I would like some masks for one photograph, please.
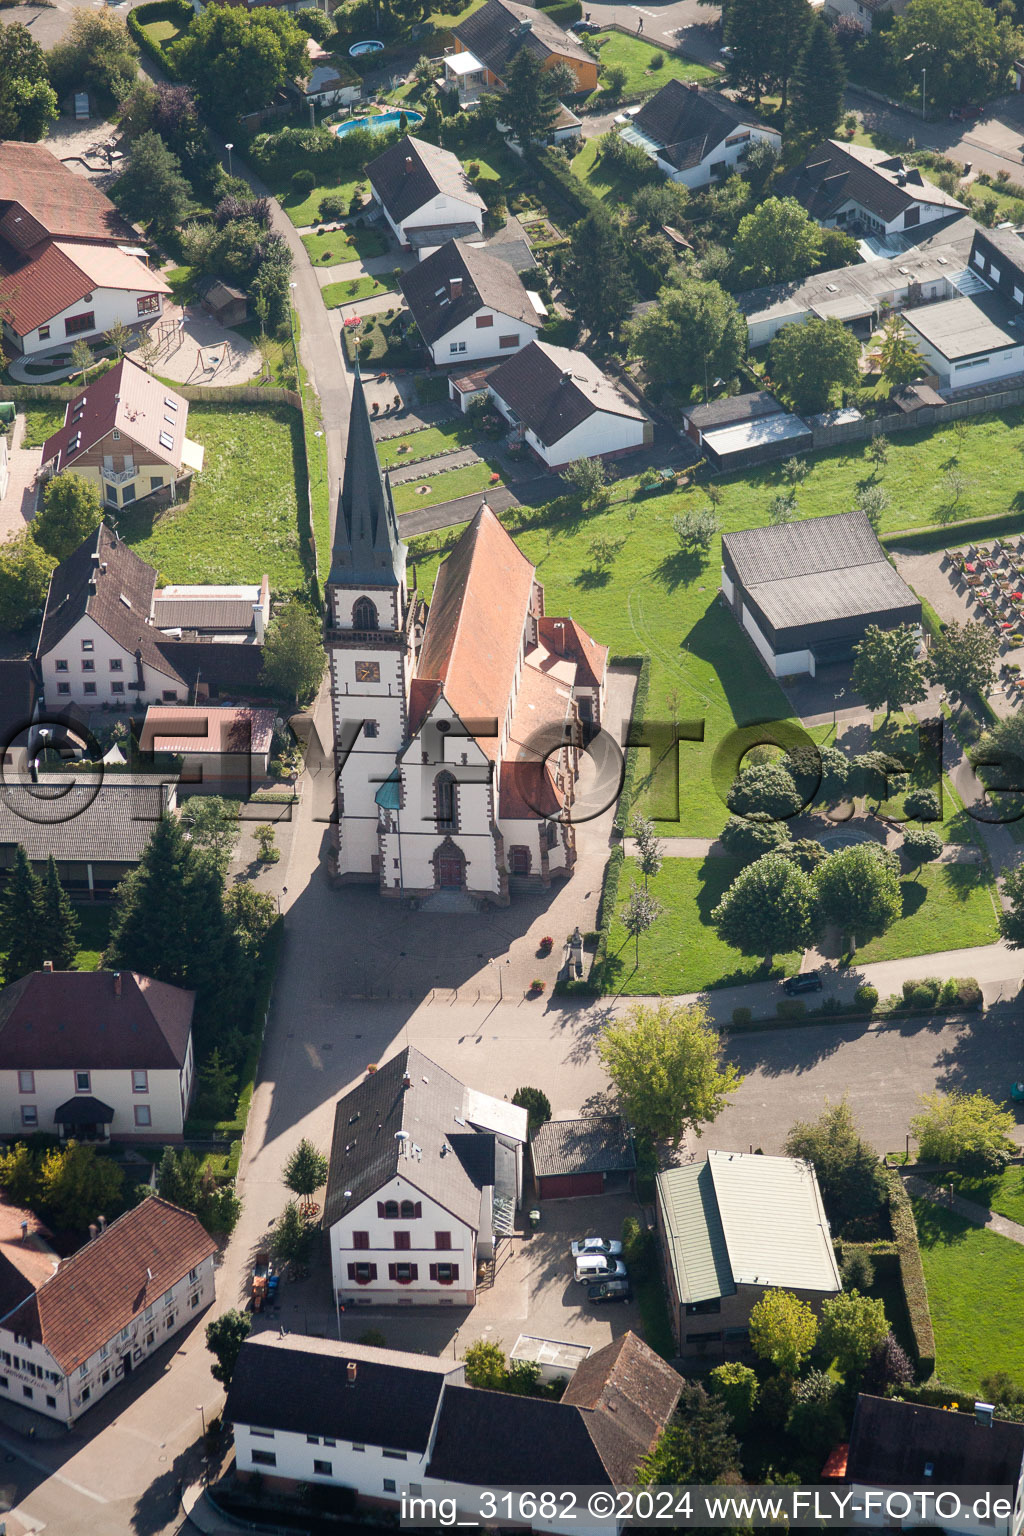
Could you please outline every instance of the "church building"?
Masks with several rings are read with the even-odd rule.
[[[544,612],[544,592],[534,569],[485,502],[439,568],[430,607],[417,595],[414,570],[408,570],[388,476],[381,474],[361,381],[357,375],[326,602],[325,641],[330,663],[338,804],[330,871],[338,882],[378,882],[382,896],[445,908],[487,902],[504,905],[516,891],[540,888],[572,873],[576,851],[571,815],[580,749],[587,731],[601,725],[608,652],[570,618],[550,618]]]

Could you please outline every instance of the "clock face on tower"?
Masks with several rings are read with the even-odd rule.
[[[376,683],[380,681],[380,666],[378,662],[357,660],[355,664],[355,677],[357,682],[371,682]]]

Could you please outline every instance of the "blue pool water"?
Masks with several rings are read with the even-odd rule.
[[[369,128],[372,133],[399,125],[402,115],[398,110],[370,117],[361,117],[353,118],[335,126],[334,133],[340,137],[357,128]],[[406,111],[404,115],[408,126],[414,127],[423,121],[423,115],[415,111]]]
[[[350,56],[355,57],[383,50],[384,45],[382,41],[376,40],[365,40],[352,45],[349,50]]]

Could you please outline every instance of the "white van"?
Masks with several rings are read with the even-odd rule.
[[[598,1254],[580,1255],[575,1262],[575,1281],[580,1284],[612,1279],[623,1279],[627,1277],[627,1268],[621,1260]]]

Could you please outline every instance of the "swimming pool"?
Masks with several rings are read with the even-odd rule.
[[[423,114],[415,111],[408,111],[404,113],[393,111],[373,116],[352,118],[335,126],[334,133],[340,137],[357,128],[367,128],[372,132],[382,131],[399,125],[403,115],[409,127],[414,127],[423,121]]]
[[[376,40],[364,40],[352,45],[349,50],[350,57],[356,57],[372,53],[383,50],[384,45],[382,41]]]

